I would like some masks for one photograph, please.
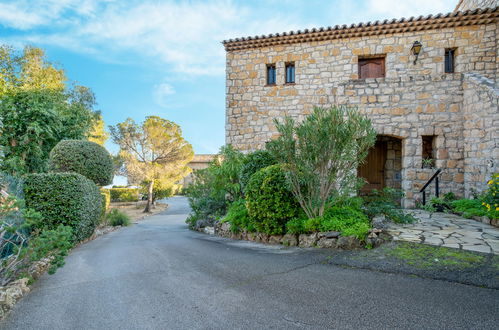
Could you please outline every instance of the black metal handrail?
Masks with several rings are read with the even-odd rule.
[[[419,191],[423,193],[423,197],[422,204],[425,205],[426,203],[426,194],[425,189],[429,186],[434,179],[435,181],[435,194],[438,199],[439,195],[439,182],[438,175],[441,173],[442,169],[437,169],[437,170],[433,175]]]

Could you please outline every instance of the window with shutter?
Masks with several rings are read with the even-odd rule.
[[[358,58],[358,71],[359,79],[374,78],[380,78],[385,77],[385,57],[381,57],[377,58]]]
[[[445,73],[454,73],[454,68],[455,64],[454,63],[455,53],[455,49],[445,49]]]
[[[276,68],[275,64],[268,64],[267,67],[267,85],[275,85],[276,83]]]
[[[286,69],[285,83],[290,84],[295,83],[295,64],[293,63],[286,63],[285,67]]]

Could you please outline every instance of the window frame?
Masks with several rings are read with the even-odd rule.
[[[271,63],[266,65],[266,86],[275,86],[277,83],[277,68],[275,63]],[[274,82],[270,83],[270,70],[273,69],[273,81]]]
[[[456,48],[445,48],[444,53],[444,72],[447,73],[454,73],[456,72],[455,67],[456,67],[455,63],[456,55]],[[449,57],[448,54],[452,54]]]
[[[368,79],[374,79],[385,78],[386,76],[386,54],[378,54],[380,55],[359,56],[358,58],[358,62],[357,66],[358,70],[357,69],[358,78],[363,80]],[[382,62],[382,76],[374,77],[362,77],[361,74],[361,68],[363,64],[363,62],[375,61],[376,60],[381,60]]]
[[[285,84],[295,84],[296,82],[296,69],[295,62],[286,62],[285,65]],[[292,68],[292,81],[288,81],[289,76],[288,75],[288,68]]]

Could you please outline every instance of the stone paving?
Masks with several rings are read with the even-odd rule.
[[[468,250],[481,252],[499,254],[499,229],[487,224],[464,218],[456,215],[443,213],[431,213],[421,210],[412,210],[410,211],[419,221],[412,224],[389,224],[387,230],[395,238],[393,240],[413,242]]]

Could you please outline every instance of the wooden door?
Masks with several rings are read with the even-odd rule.
[[[386,142],[377,141],[374,147],[371,148],[365,161],[364,164],[359,167],[358,172],[358,176],[363,178],[368,182],[362,187],[361,192],[364,193],[368,193],[374,189],[380,190],[384,188],[384,170],[386,159]]]

